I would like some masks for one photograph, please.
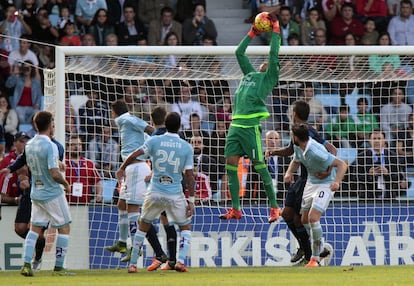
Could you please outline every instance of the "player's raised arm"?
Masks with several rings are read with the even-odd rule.
[[[252,25],[251,28],[247,34],[241,41],[238,46],[236,50],[236,57],[240,67],[244,75],[245,75],[251,72],[254,72],[255,70],[245,52],[248,46],[252,39],[260,33],[255,26],[256,25]]]
[[[280,29],[279,22],[275,14],[269,14],[272,20],[272,28],[270,44],[270,48],[268,65],[266,73],[266,77],[269,83],[272,83],[271,89],[276,85],[279,79],[279,73],[280,69],[279,64],[279,53],[281,41],[280,34]]]

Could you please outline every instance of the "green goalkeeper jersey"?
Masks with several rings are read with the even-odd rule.
[[[242,127],[248,127],[260,124],[260,121],[269,117],[270,115],[265,102],[267,96],[278,82],[279,76],[279,60],[278,56],[280,45],[280,35],[272,31],[267,71],[265,72],[259,72],[255,70],[245,53],[247,47],[251,40],[250,36],[246,36],[240,43],[236,51],[236,56],[241,69],[244,75],[235,94],[232,119],[232,125]]]

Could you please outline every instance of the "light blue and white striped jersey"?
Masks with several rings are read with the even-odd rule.
[[[308,143],[304,151],[298,146],[294,145],[294,160],[302,163],[306,168],[308,172],[308,178],[311,183],[318,184],[329,184],[333,182],[336,175],[336,168],[332,169],[330,176],[323,179],[319,179],[313,175],[314,173],[326,171],[333,162],[336,157],[327,151],[323,145],[317,142],[313,139],[309,137]]]
[[[153,136],[146,141],[142,147],[142,149],[146,154],[151,156],[153,174],[149,189],[152,192],[156,192],[168,194],[178,194],[182,193],[182,183],[181,185],[183,171],[194,168],[193,155],[193,150],[191,145],[176,134],[167,132],[165,134],[157,136]]]
[[[52,142],[48,136],[44,135],[36,135],[34,138],[28,141],[25,147],[26,160],[31,173],[31,199],[39,201],[48,201],[61,195],[63,191],[63,187],[52,178],[49,171],[50,169],[59,168],[59,153],[56,144]]]
[[[148,123],[141,119],[129,113],[125,113],[116,118],[115,117],[115,122],[119,129],[121,145],[121,156],[124,161],[130,153],[134,152],[138,148],[144,144],[145,138],[145,133],[144,131],[148,124]],[[137,158],[144,160],[147,158],[141,157]]]

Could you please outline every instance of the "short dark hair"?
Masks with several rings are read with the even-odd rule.
[[[310,110],[309,104],[306,102],[302,100],[298,100],[293,103],[293,109],[292,109],[296,114],[300,120],[307,121],[309,116]]]
[[[123,114],[129,112],[128,107],[124,100],[118,100],[114,102],[113,102],[111,106],[112,110],[116,113],[117,116],[119,116]]]
[[[164,6],[160,11],[160,15],[162,16],[165,12],[173,14],[173,10],[172,8],[168,6]]]
[[[165,119],[165,125],[168,132],[174,133],[178,133],[179,130],[181,125],[181,119],[180,115],[176,112],[172,112],[168,113]]]
[[[198,6],[202,6],[204,9],[206,13],[206,7],[205,3],[196,1],[195,2],[193,5],[194,5],[194,10],[192,11],[195,11],[197,7]]]
[[[340,113],[342,111],[350,112],[349,111],[349,106],[345,104],[346,105],[341,105],[339,108]]]
[[[353,12],[355,12],[355,8],[353,4],[348,2],[346,2],[342,5],[341,9],[341,13],[342,12],[344,8],[348,7],[352,8]]]
[[[33,122],[37,131],[40,132],[46,131],[49,127],[53,120],[53,116],[51,112],[47,111],[38,111],[34,116]]]
[[[309,129],[307,125],[305,124],[294,124],[291,128],[292,133],[302,142],[304,142],[308,141],[309,135]]]
[[[285,10],[286,11],[290,11],[288,12],[292,13],[292,11],[290,7],[291,6],[284,5],[282,7],[281,5],[280,12]]]
[[[32,39],[31,35],[27,34],[24,34],[20,36],[19,40],[22,41],[28,41],[30,44]]]
[[[287,37],[288,42],[295,39],[299,41],[300,41],[300,38],[298,34],[296,33],[291,33],[290,35],[289,33],[288,39]]]
[[[63,28],[64,31],[68,26],[75,26],[75,23],[69,20],[69,21],[66,22]]]
[[[165,121],[165,118],[167,114],[167,112],[165,108],[161,106],[158,106],[154,108],[151,113],[151,118],[152,120],[155,125],[163,125]]]
[[[378,133],[382,134],[385,139],[386,137],[385,133],[382,129],[378,128],[375,128],[370,132],[369,137],[370,137],[373,135],[371,134]]]
[[[125,3],[124,8],[123,6],[123,10],[124,12],[126,8],[132,8],[135,14],[136,12],[136,7],[130,3]]]
[[[373,21],[375,25],[376,24],[375,19],[373,17],[369,17],[365,19],[364,24],[365,24],[371,21],[372,23]]]
[[[364,103],[364,104],[368,105],[369,103],[367,98],[365,97],[360,97],[359,99],[358,97],[357,104],[358,105],[360,105]]]
[[[195,113],[191,113],[189,117],[190,122],[194,120],[192,119],[195,118],[201,119],[199,114],[194,112]]]
[[[167,33],[164,39],[164,45],[168,45],[168,39],[172,36],[174,35],[177,39],[178,44],[180,44],[180,40],[177,34],[178,33],[173,32],[175,31],[171,31]]]

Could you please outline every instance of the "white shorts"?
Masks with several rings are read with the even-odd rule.
[[[151,174],[151,170],[146,162],[139,162],[128,165],[125,170],[125,181],[122,186],[120,190],[119,198],[125,200],[127,204],[138,205],[142,205],[145,197],[145,193],[147,192],[147,186],[145,180],[146,177]]]
[[[32,201],[31,220],[31,224],[35,226],[43,227],[47,227],[50,221],[50,226],[58,229],[62,228],[71,223],[71,217],[66,197],[64,193],[56,198],[46,202],[42,201]]]
[[[191,217],[186,217],[187,207],[187,202],[184,194],[173,195],[169,195],[160,193],[148,192],[145,197],[144,203],[142,207],[141,216],[141,220],[145,222],[150,223],[159,218],[160,214],[164,211],[166,211],[169,223],[171,224],[175,224],[179,226],[183,226],[187,225],[191,223]]]
[[[312,208],[316,209],[322,213],[324,213],[328,207],[331,200],[334,194],[330,189],[330,184],[313,184],[308,181],[307,182],[304,189],[302,200],[301,208],[301,212],[308,211]]]

